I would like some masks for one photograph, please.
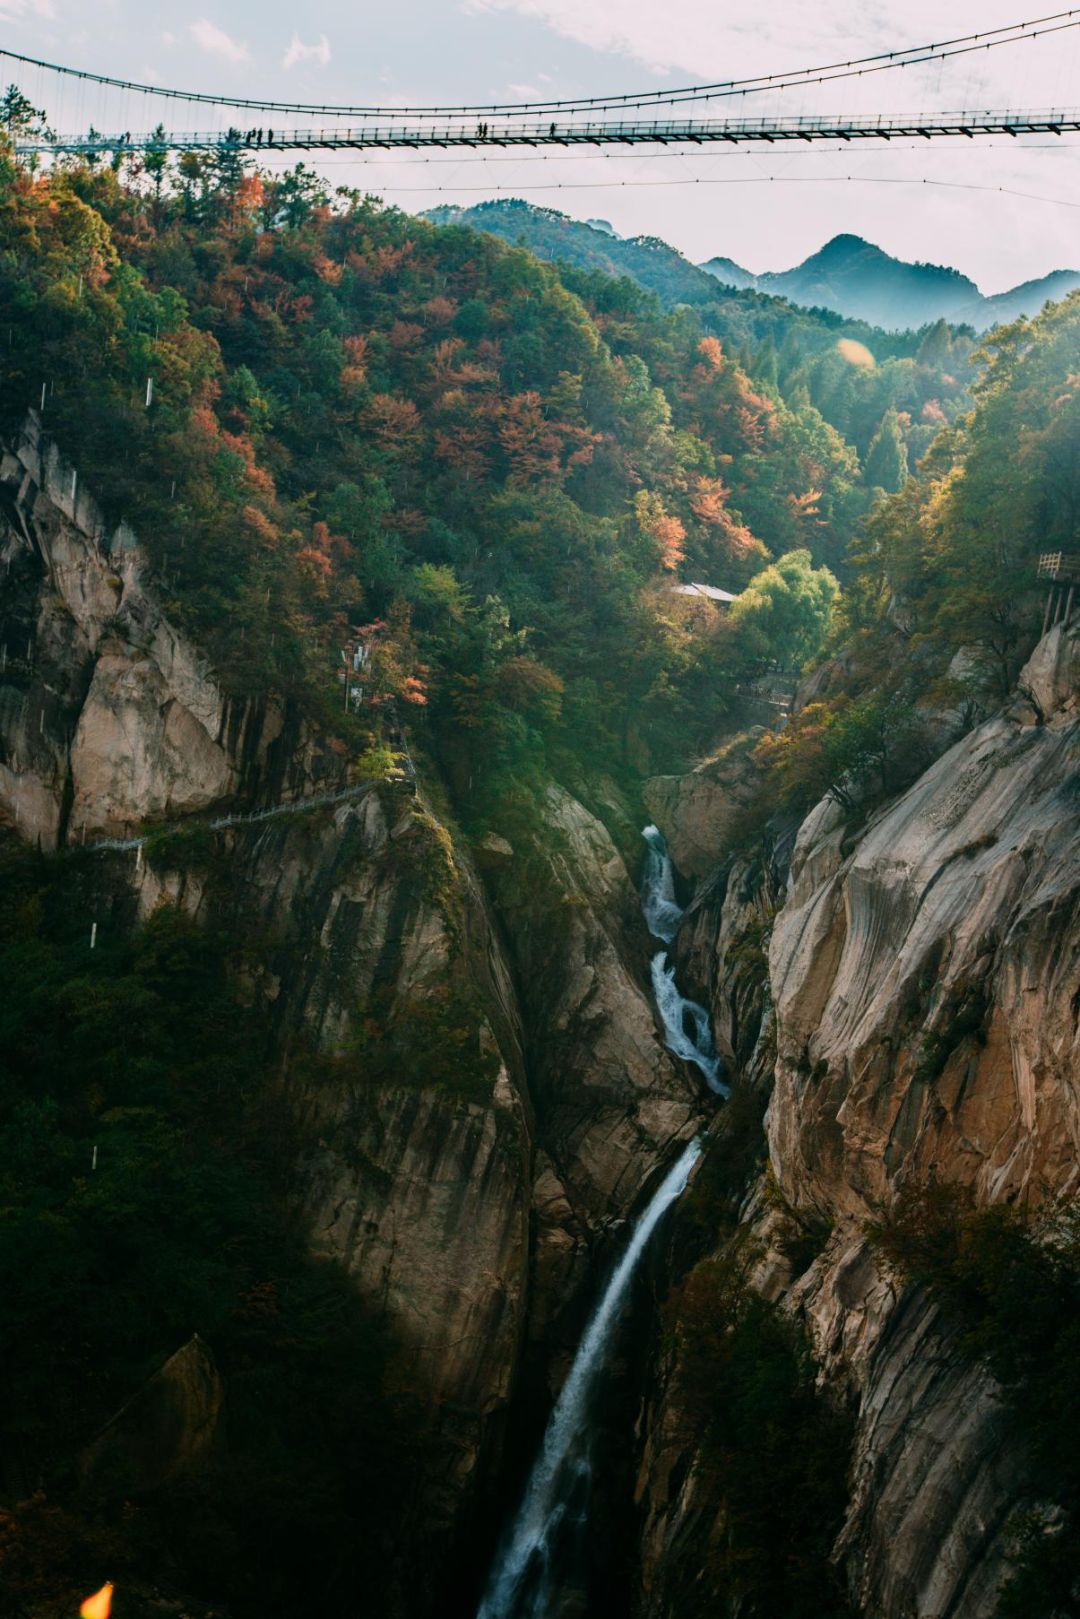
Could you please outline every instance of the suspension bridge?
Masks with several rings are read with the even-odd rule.
[[[15,122],[8,111],[8,133],[20,158],[46,163],[67,158],[147,159],[185,153],[275,154],[386,151],[546,148],[572,152],[585,148],[791,148],[822,143],[881,147],[903,142],[973,142],[996,137],[1022,145],[1032,136],[1068,137],[1080,133],[1080,107],[1072,103],[1074,71],[1066,62],[1065,44],[1080,46],[1080,5],[1067,10],[939,41],[751,77],[599,96],[479,104],[388,106],[274,100],[141,83],[25,55],[0,44],[0,57],[31,78],[21,89],[38,93],[33,103],[26,99]],[[1012,106],[971,109],[977,96],[990,96],[980,79],[987,53],[1040,40],[1061,68],[1053,87],[1043,78],[1037,91],[1051,104],[1033,107],[1032,85],[1010,74]],[[942,100],[925,75],[967,58],[968,88],[953,87],[955,109],[903,114],[879,87],[902,76],[905,87]],[[808,110],[820,104],[822,88],[841,82],[849,86],[848,114]],[[177,104],[190,106],[203,128],[178,128]],[[55,134],[51,117],[33,110],[44,105],[56,113],[55,127],[86,132]],[[747,114],[747,98],[756,99],[757,116]],[[791,97],[807,97],[796,114]],[[715,116],[727,104],[736,116]]]
[[[688,119],[492,121],[460,118],[439,123],[391,122],[292,129],[266,126],[220,131],[164,132],[36,136],[15,141],[21,156],[143,154],[210,151],[269,152],[384,149],[548,147],[797,143],[889,141],[893,139],[935,139],[1080,133],[1080,109],[1063,110],[977,111],[922,117],[824,117]]]

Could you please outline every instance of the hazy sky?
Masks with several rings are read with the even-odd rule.
[[[792,68],[999,26],[1051,11],[1017,0],[909,0],[901,9],[870,0],[496,0],[169,0],[0,0],[0,44],[17,51],[134,79],[233,94],[394,105],[581,95],[649,89]],[[695,260],[725,253],[752,269],[787,268],[839,231],[857,232],[900,256],[956,265],[990,292],[1058,266],[1080,267],[1080,139],[897,144],[883,149],[709,150],[668,155],[631,151],[571,158],[504,154],[496,161],[448,156],[325,160],[325,172],[338,183],[361,184],[416,212],[441,200],[471,203],[492,195],[519,195],[582,218],[606,217],[622,232],[662,235]],[[745,111],[916,112],[950,107],[1080,107],[1080,29],[1041,41],[823,88],[812,98],[744,102]],[[49,107],[58,128],[141,129],[159,109],[107,99],[98,91],[68,88],[59,104],[54,79],[7,63],[0,71]],[[207,127],[207,113],[174,106],[174,127]],[[743,109],[728,101],[704,110],[714,116]]]

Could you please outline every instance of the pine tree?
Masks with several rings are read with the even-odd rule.
[[[870,486],[883,489],[889,493],[895,493],[902,487],[908,476],[907,450],[901,432],[896,410],[891,408],[886,411],[868,448],[864,471],[865,482]]]

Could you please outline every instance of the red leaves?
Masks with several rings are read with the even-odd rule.
[[[814,520],[820,526],[825,520],[818,515],[820,510],[819,503],[822,497],[822,489],[812,488],[801,494],[792,492],[787,495],[787,506],[793,518],[797,520]]]
[[[519,487],[530,485],[549,486],[561,483],[566,467],[590,460],[596,436],[571,424],[549,420],[545,414],[541,396],[532,390],[511,397],[503,407],[498,428],[499,441],[509,463],[507,483]]]
[[[455,315],[458,305],[451,299],[440,294],[428,300],[422,307],[422,313],[428,325],[439,326],[448,324]]]
[[[411,399],[385,394],[376,394],[371,400],[364,414],[364,422],[379,448],[406,458],[414,456],[419,450],[422,434],[422,424],[419,410]]]
[[[392,349],[402,353],[415,350],[424,335],[424,328],[416,323],[404,321],[399,319],[394,322],[387,335],[387,339]]]

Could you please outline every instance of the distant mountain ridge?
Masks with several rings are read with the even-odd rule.
[[[951,267],[902,261],[854,234],[841,234],[828,241],[819,251],[791,270],[755,275],[727,257],[717,256],[700,266],[725,285],[780,296],[803,307],[821,307],[889,330],[921,328],[939,319],[972,326],[980,331],[1022,315],[1035,316],[1048,300],[1061,298],[1080,286],[1080,271],[1061,269],[993,296],[984,295],[971,279]]]
[[[439,225],[460,224],[495,235],[513,244],[523,246],[538,257],[616,276],[628,276],[656,295],[668,306],[680,302],[698,305],[716,300],[718,290],[716,277],[705,268],[697,266],[669,244],[655,237],[622,238],[605,220],[579,221],[550,208],[538,207],[518,199],[498,199],[467,207],[444,205],[432,209],[423,216]]]
[[[765,309],[767,299],[779,300],[773,307],[779,314],[786,307],[830,313],[804,319],[850,320],[886,333],[917,332],[941,319],[981,331],[1024,314],[1034,317],[1048,300],[1062,298],[1080,285],[1080,270],[1061,269],[996,295],[985,296],[973,280],[949,267],[901,261],[854,234],[839,234],[801,264],[789,270],[756,275],[724,255],[697,266],[667,242],[651,236],[621,237],[605,219],[580,220],[518,199],[498,199],[467,207],[442,205],[423,216],[441,225],[458,224],[482,230],[524,247],[540,258],[567,263],[588,271],[627,276],[657,295],[668,308],[680,303],[715,306],[718,296],[728,300],[727,311]]]

